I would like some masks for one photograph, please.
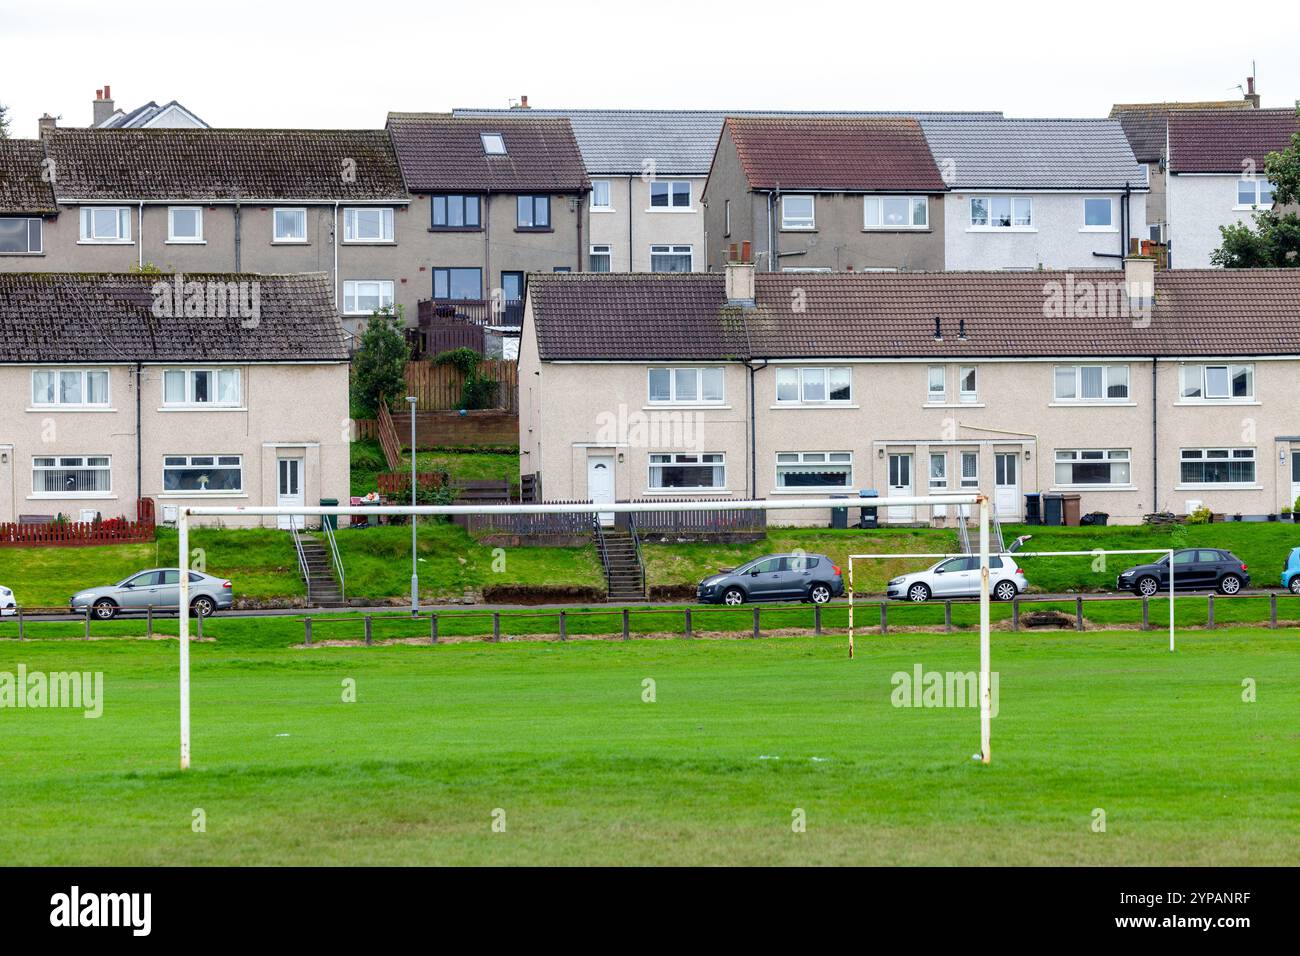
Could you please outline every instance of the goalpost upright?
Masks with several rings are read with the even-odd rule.
[[[191,517],[244,517],[381,515],[417,516],[487,514],[593,514],[686,511],[754,510],[775,511],[848,508],[844,498],[811,498],[786,501],[757,500],[747,501],[712,501],[475,505],[355,506],[181,506],[178,516],[178,569],[189,570],[189,521]],[[189,575],[181,572],[178,595],[180,690],[180,766],[187,770],[191,762],[190,731]],[[987,520],[987,499],[980,494],[963,494],[890,497],[890,505],[900,506],[959,505],[980,504],[982,519]],[[985,546],[981,562],[984,569],[983,589],[987,592],[987,550]],[[983,675],[982,685],[985,689],[982,712],[988,714],[987,675]],[[981,623],[984,634],[983,647],[987,648],[987,617],[986,613]],[[988,668],[986,653],[982,659],[982,669]],[[853,571],[850,562],[850,588]]]

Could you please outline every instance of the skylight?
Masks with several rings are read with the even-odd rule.
[[[498,133],[481,133],[481,140],[483,145],[484,151],[487,155],[506,155],[506,150],[504,140],[502,135]]]

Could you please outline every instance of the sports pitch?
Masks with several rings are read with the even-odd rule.
[[[0,640],[0,672],[103,672],[103,714],[94,720],[73,709],[0,709],[0,800],[6,824],[0,864],[1019,864],[1294,865],[1300,862],[1300,633],[1239,628],[1180,632],[1177,653],[1169,653],[1160,633],[994,634],[992,659],[1000,688],[989,767],[970,759],[980,741],[975,707],[896,707],[897,673],[975,671],[978,635],[905,633],[859,638],[857,660],[846,660],[843,635],[746,639],[465,643],[448,645],[296,648],[264,622],[215,619],[207,630],[216,640],[193,645],[193,770],[177,769],[177,644],[173,640]]]

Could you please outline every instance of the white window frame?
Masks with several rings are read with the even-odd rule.
[[[493,156],[509,154],[504,140],[504,135],[499,132],[480,132],[480,139],[485,155]]]
[[[1275,204],[1273,197],[1277,187],[1264,177],[1250,177],[1237,180],[1235,191],[1236,200],[1233,209],[1241,211],[1260,209],[1271,209]],[[1254,202],[1243,204],[1241,200],[1241,188],[1243,184],[1251,184]],[[1271,200],[1267,203],[1262,203],[1261,196],[1266,186]]]
[[[979,373],[977,366],[960,366],[957,383],[959,401],[965,403],[978,403]],[[964,383],[968,373],[973,373],[975,386],[972,390],[966,388]]]
[[[604,273],[612,272],[612,244],[604,243],[594,243],[589,246],[589,252],[588,271],[595,273],[601,272],[591,267],[593,258],[597,256],[604,256],[608,261],[608,268],[604,270]]]
[[[674,179],[653,179],[649,184],[647,188],[648,207],[645,212],[652,213],[689,213],[694,211],[693,202],[693,184],[690,180]],[[666,186],[668,203],[657,207],[653,201],[656,186]],[[683,205],[673,202],[678,194],[677,186],[685,186],[687,202]]]
[[[394,234],[394,211],[392,207],[361,206],[361,207],[344,207],[344,231],[343,242],[349,244],[391,244],[395,243]],[[376,211],[381,213],[379,238],[357,237],[357,214],[363,211],[369,212]]]
[[[0,256],[12,256],[39,255],[43,254],[43,221],[40,217],[2,216],[0,219],[11,221],[18,221],[23,223],[27,238],[27,247],[26,251],[8,252],[0,251]],[[37,241],[33,249],[32,237],[34,231]]]
[[[724,200],[724,237],[730,237],[732,231],[731,216],[731,200],[728,198]]]
[[[812,194],[793,193],[781,195],[780,226],[781,231],[816,231],[816,197]],[[787,211],[787,203],[793,200],[800,201],[807,200],[810,212],[806,215],[791,216]]]
[[[689,272],[694,272],[693,246],[685,244],[651,244],[650,249],[650,265],[653,272],[653,260],[656,255],[675,256],[688,256],[690,268],[684,271]]]
[[[170,410],[176,409],[193,410],[234,409],[243,407],[243,380],[241,368],[228,366],[178,366],[164,368],[160,376],[161,398],[161,407]],[[185,378],[185,399],[177,402],[169,401],[167,395],[168,374],[183,374]],[[209,395],[214,396],[208,401],[195,401],[195,380],[199,374],[208,374],[212,375]],[[218,397],[221,393],[221,377],[234,373],[236,388],[236,397],[234,401],[220,401]]]
[[[80,217],[80,244],[132,244],[132,229],[131,208],[127,206],[82,206]],[[117,231],[115,235],[106,237],[99,236],[94,233],[94,212],[101,212],[114,209],[117,214]]]
[[[171,244],[204,244],[203,213],[203,206],[168,206],[167,211],[168,232],[166,243]],[[177,211],[194,212],[196,219],[197,234],[193,236],[177,236],[175,229],[175,215]]]
[[[975,489],[979,488],[980,455],[978,451],[967,451],[960,452],[959,457],[959,488],[964,490]],[[967,462],[973,462],[973,473],[967,474]]]
[[[612,180],[604,178],[592,179],[592,191],[590,208],[592,212],[599,212],[606,213],[615,211],[612,199]],[[598,186],[603,186],[605,193],[605,200],[603,204],[597,202],[597,194]]]
[[[1256,402],[1255,363],[1243,362],[1184,363],[1179,369],[1179,403],[1216,405],[1217,404],[1252,404]],[[1210,396],[1209,391],[1210,369],[1223,369],[1227,387],[1226,394]],[[1245,370],[1249,381],[1249,394],[1242,396],[1233,396],[1233,383],[1236,370]],[[1187,395],[1188,377],[1196,377],[1195,388],[1199,391],[1200,395]]]
[[[851,406],[853,401],[852,366],[776,366],[774,378],[774,399],[777,404],[783,406]],[[831,373],[847,373],[849,384],[849,397],[841,399],[831,399]],[[795,399],[783,399],[780,394],[782,376],[795,374],[799,398]],[[807,393],[810,379],[815,374],[820,374],[825,397],[821,399],[809,399]]]
[[[91,454],[87,455],[32,455],[31,482],[31,498],[36,499],[87,499],[112,497],[112,456],[104,454]],[[93,490],[69,491],[56,491],[38,490],[37,474],[69,470],[91,471],[103,474],[107,480],[107,487]],[[38,465],[37,462],[45,459],[53,459],[55,463],[51,465]],[[93,459],[103,459],[106,464],[86,464]],[[80,464],[64,464],[69,461],[76,461]]]
[[[651,366],[647,371],[647,404],[658,406],[676,405],[681,406],[720,406],[726,403],[726,381],[725,366]],[[695,398],[679,399],[677,395],[679,373],[695,372]],[[668,372],[669,399],[656,399],[651,388],[651,377],[658,372]],[[716,371],[719,377],[720,391],[719,397],[707,399],[703,397],[705,371]]]
[[[1178,487],[1190,489],[1234,488],[1240,489],[1257,487],[1259,476],[1259,460],[1256,447],[1192,447],[1180,449],[1178,480]],[[1216,482],[1204,481],[1188,481],[1183,474],[1183,465],[1191,463],[1203,465],[1210,461],[1221,462],[1249,462],[1253,471],[1249,480]],[[1211,452],[1223,454],[1211,458]],[[1244,452],[1249,452],[1248,456],[1240,454]]]
[[[364,279],[354,279],[343,281],[343,299],[345,315],[373,315],[376,309],[363,309],[356,303],[360,296],[359,286],[375,286],[377,296],[380,302],[378,309],[393,309],[395,301],[395,284],[393,280]]]
[[[1053,474],[1054,488],[1100,489],[1127,488],[1132,487],[1132,449],[1112,448],[1071,448],[1055,450],[1053,458]],[[1063,482],[1059,480],[1058,471],[1061,465],[1088,464],[1100,464],[1112,465],[1111,482],[1077,482],[1073,481]],[[1129,478],[1125,481],[1113,481],[1113,466],[1118,464],[1127,465]]]
[[[948,458],[947,452],[930,452],[929,457],[929,466],[927,472],[927,487],[930,492],[949,490],[948,480],[949,481],[947,468]],[[937,478],[934,474],[934,465],[936,461],[942,461],[942,475]]]
[[[821,492],[845,491],[854,489],[853,465],[853,452],[846,450],[798,452],[791,451],[777,452],[775,458],[773,494],[792,494],[815,495]],[[838,486],[787,486],[782,483],[783,468],[792,469],[789,473],[809,470],[813,465],[822,465],[828,470],[839,470],[835,466],[844,466],[846,470],[846,482]]]
[[[863,231],[915,231],[929,229],[928,214],[928,196],[895,195],[863,196]],[[886,200],[908,200],[908,220],[905,225],[885,224],[884,219],[884,204]],[[915,222],[918,207],[922,212],[923,221],[919,224]],[[874,203],[875,222],[870,221]]]
[[[722,492],[727,491],[727,484],[725,452],[653,452],[648,455],[647,466],[647,489],[650,493],[659,494],[690,493],[703,491]],[[654,480],[656,469],[676,466],[712,467],[720,479],[717,483],[708,485],[680,486],[655,485]],[[705,461],[705,457],[716,459],[711,461]],[[655,461],[666,457],[667,461]]]
[[[1118,232],[1118,227],[1116,221],[1116,201],[1115,197],[1095,196],[1084,196],[1082,200],[1082,220],[1079,232],[1089,232],[1112,233]],[[1088,203],[1103,202],[1108,203],[1109,213],[1109,222],[1104,225],[1090,225],[1087,221],[1087,215]]]
[[[1077,365],[1063,365],[1053,366],[1053,402],[1086,405],[1103,404],[1131,404],[1131,373],[1129,365],[1121,364],[1082,363]],[[1102,394],[1098,397],[1085,397],[1083,393],[1084,369],[1100,369],[1102,381],[1101,390]],[[1060,374],[1073,372],[1073,396],[1062,395],[1060,389]],[[1109,392],[1112,385],[1112,378],[1117,377],[1121,370],[1123,374],[1125,394],[1121,397],[1110,397]]]
[[[111,374],[107,368],[38,368],[32,370],[30,378],[30,388],[31,408],[39,409],[74,411],[79,410],[102,410],[111,408]],[[60,397],[62,393],[61,380],[64,376],[77,376],[81,401],[64,403]],[[104,400],[100,402],[85,401],[88,394],[88,378],[93,374],[104,376]],[[53,401],[43,401],[38,397],[36,384],[37,376],[46,374],[53,375]]]
[[[213,453],[187,455],[164,455],[162,461],[162,487],[161,497],[243,496],[245,492],[244,480],[244,456],[240,454],[229,455]],[[190,470],[204,467],[226,470],[237,469],[239,474],[239,487],[208,490],[167,490],[167,473],[170,468]],[[204,463],[194,464],[194,459],[212,459],[211,464]],[[237,460],[237,464],[221,463],[222,458]],[[183,459],[185,464],[169,463],[171,459]]]
[[[307,208],[303,206],[295,206],[293,207],[273,207],[272,212],[273,235],[272,242],[279,244],[308,244],[308,221]],[[303,233],[302,238],[282,237],[279,232],[279,217],[281,213],[300,213],[302,218]]]
[[[1028,232],[1036,231],[1032,197],[1016,194],[995,194],[971,196],[968,202],[968,231],[980,231],[1007,232],[1011,231]],[[994,225],[992,203],[994,199],[1007,200],[1010,205],[1010,225]],[[1029,203],[1028,223],[1016,224],[1016,203],[1021,201]],[[975,202],[984,202],[985,220],[982,224],[977,222],[974,213]]]
[[[946,404],[947,400],[946,379],[947,366],[943,365],[930,365],[927,369],[927,403],[934,404]],[[938,372],[938,390],[935,389],[935,377]]]

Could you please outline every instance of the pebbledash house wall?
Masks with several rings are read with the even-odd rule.
[[[611,272],[651,272],[651,247],[661,245],[690,246],[692,251],[692,271],[706,271],[705,216],[702,201],[706,178],[699,176],[681,176],[664,173],[649,176],[589,172],[592,181],[606,180],[610,182],[611,203],[609,208],[590,208],[590,230],[582,270],[589,271],[590,245],[610,246]],[[672,182],[683,181],[691,184],[691,206],[687,208],[652,208],[650,204],[650,183],[655,180]]]
[[[963,271],[998,269],[1122,269],[1120,213],[1123,191],[1049,192],[964,189],[942,196],[946,269]],[[970,220],[970,199],[988,196],[1031,197],[1033,226],[1008,228],[972,227]],[[1129,195],[1129,238],[1148,239],[1146,192],[1134,192]],[[1111,198],[1113,220],[1111,228],[1085,227],[1085,198]]]
[[[614,457],[616,498],[762,497],[848,495],[853,508],[860,487],[879,490],[882,521],[927,522],[936,517],[929,508],[888,510],[890,454],[912,454],[912,494],[970,491],[960,483],[961,451],[978,454],[978,490],[993,496],[996,454],[1016,455],[1018,487],[1007,521],[1022,517],[1026,492],[1080,494],[1081,513],[1105,511],[1113,524],[1134,524],[1156,509],[1184,513],[1197,501],[1221,513],[1274,514],[1300,493],[1291,484],[1292,459],[1300,450],[1300,431],[1293,419],[1289,394],[1300,375],[1300,358],[1230,359],[1255,364],[1256,395],[1252,402],[1183,403],[1178,396],[1180,359],[1159,360],[1153,386],[1152,361],[1065,356],[1030,360],[820,360],[775,362],[756,371],[756,489],[750,488],[748,371],[738,362],[540,362],[526,321],[520,368],[521,385],[521,470],[540,472],[544,496],[550,501],[588,498],[586,461],[591,454]],[[774,369],[779,365],[834,365],[851,366],[854,396],[846,406],[776,406]],[[647,401],[647,369],[653,366],[722,365],[725,369],[725,399],[719,406],[650,406]],[[725,489],[679,493],[651,491],[648,482],[649,454],[676,451],[723,452],[727,483]],[[847,451],[853,455],[852,486],[846,491],[787,491],[776,488],[776,454],[802,451]],[[1255,448],[1257,481],[1249,486],[1184,486],[1180,480],[1181,448]],[[1083,363],[1129,366],[1129,400],[1067,404],[1053,399],[1054,367]],[[1130,480],[1114,487],[1056,484],[1055,452],[1068,449],[1128,449]],[[827,525],[830,513],[773,510],[768,519],[774,524]],[[958,400],[956,375],[964,364],[978,368],[978,395],[970,403]],[[946,365],[947,402],[927,402],[928,367]],[[928,486],[930,453],[947,453],[947,484],[942,490]],[[1152,387],[1158,398],[1159,452],[1153,460]]]
[[[1176,269],[1207,268],[1212,266],[1211,255],[1223,244],[1220,227],[1240,223],[1251,224],[1255,208],[1237,204],[1237,183],[1242,177],[1240,173],[1222,174],[1200,174],[1182,173],[1167,175],[1168,232],[1170,244],[1170,267]]]
[[[0,522],[16,521],[20,515],[66,515],[77,521],[81,509],[93,509],[107,518],[121,516],[134,520],[137,495],[154,498],[160,522],[166,505],[272,506],[277,504],[277,458],[304,458],[304,504],[314,505],[323,497],[347,502],[350,489],[348,379],[347,363],[195,363],[204,368],[237,367],[241,370],[242,406],[228,410],[163,409],[163,370],[190,366],[181,364],[145,365],[141,368],[140,407],[140,483],[137,487],[135,364],[100,363],[13,364],[0,366],[0,453]],[[105,410],[68,410],[32,406],[32,372],[40,368],[108,369],[110,402]],[[243,455],[243,492],[177,495],[163,492],[163,460],[166,455]],[[33,458],[55,456],[96,456],[111,455],[111,490],[103,494],[67,496],[33,494]],[[200,518],[197,523],[230,526],[275,526],[276,518]]]

